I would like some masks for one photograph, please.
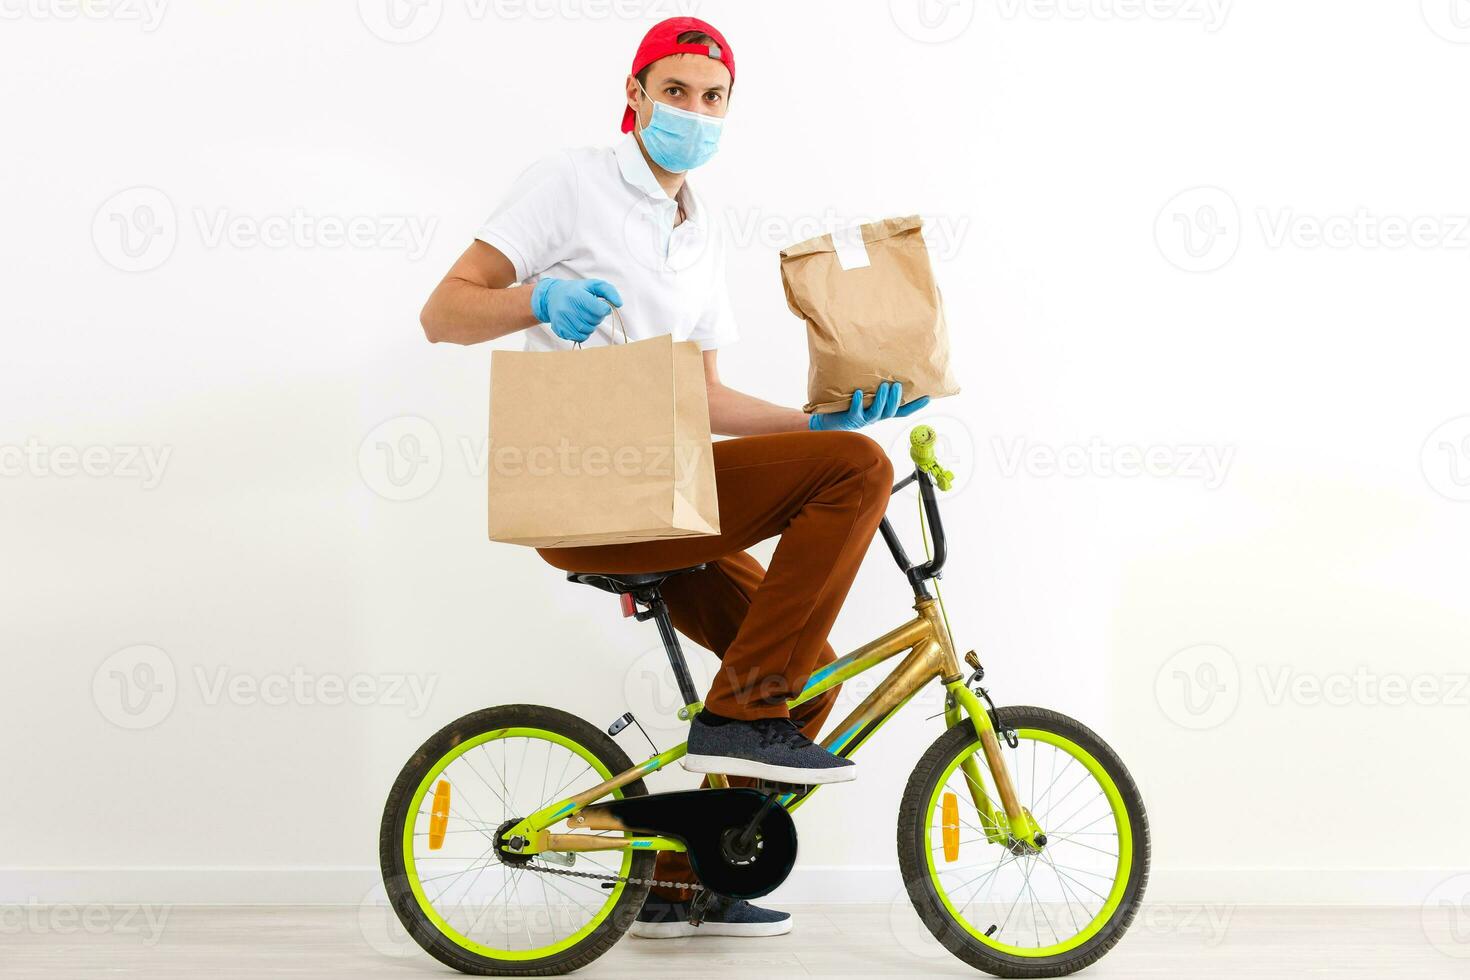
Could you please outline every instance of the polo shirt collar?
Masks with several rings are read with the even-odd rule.
[[[630,132],[616,145],[614,152],[621,175],[629,185],[659,202],[671,200],[653,175],[634,134]],[[687,177],[679,193],[679,197],[684,206],[686,220],[700,225],[703,209],[701,204]]]

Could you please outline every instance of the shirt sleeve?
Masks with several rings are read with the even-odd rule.
[[[688,339],[696,341],[702,351],[713,350],[732,344],[738,340],[739,333],[729,293],[727,278],[725,252],[722,241],[718,241],[716,251],[714,301],[706,309],[696,324]]]
[[[563,257],[572,236],[579,197],[575,167],[568,154],[561,152],[537,161],[520,175],[507,195],[478,230],[476,238],[501,251],[513,265],[519,283],[539,274]]]

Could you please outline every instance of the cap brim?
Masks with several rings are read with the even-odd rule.
[[[632,108],[626,106],[621,125],[621,132],[626,133],[631,132],[634,127],[634,114]]]

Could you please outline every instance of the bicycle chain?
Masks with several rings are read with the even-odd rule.
[[[528,862],[521,867],[536,871],[553,875],[584,878],[602,881],[620,882],[638,885],[644,885],[699,892],[706,891],[703,885],[694,883],[665,881],[574,871],[557,868],[544,864],[536,864]]]

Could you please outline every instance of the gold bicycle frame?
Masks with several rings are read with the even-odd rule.
[[[939,679],[947,689],[944,716],[947,729],[969,717],[975,729],[1001,804],[999,811],[990,803],[974,756],[962,762],[973,803],[989,840],[1004,841],[1009,837],[1039,849],[1045,839],[1030,813],[1020,805],[988,710],[967,686],[936,599],[922,594],[915,600],[915,618],[816,671],[796,698],[787,703],[794,708],[885,661],[909,653],[820,744],[833,753],[847,758],[932,679]],[[558,801],[529,816],[505,833],[506,838],[521,837],[526,843],[518,853],[608,850],[685,850],[682,842],[666,837],[640,836],[595,802],[621,788],[684,757],[687,745],[680,744],[572,797]],[[564,819],[570,829],[620,831],[634,836],[613,837],[590,834],[551,834],[548,828]],[[779,800],[789,811],[804,802],[817,787],[799,795],[785,793]],[[700,705],[681,708],[680,718],[691,719]],[[711,786],[725,785],[723,777],[710,777]]]

